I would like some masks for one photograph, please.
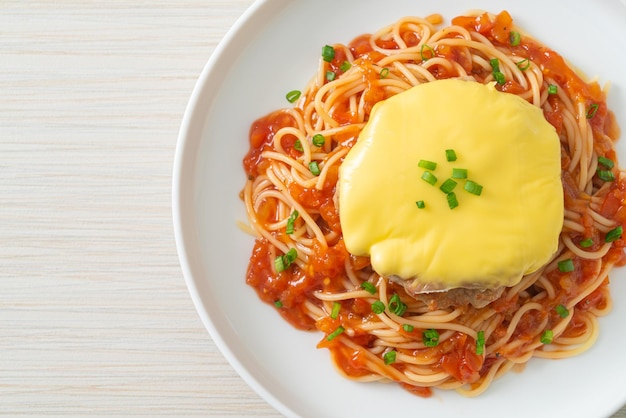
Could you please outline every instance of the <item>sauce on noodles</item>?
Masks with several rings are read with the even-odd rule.
[[[467,396],[478,396],[498,376],[527,362],[531,357],[560,358],[578,354],[593,345],[598,333],[598,318],[610,311],[609,272],[615,266],[624,265],[624,241],[619,228],[626,224],[626,181],[619,168],[614,144],[620,134],[614,116],[606,106],[605,93],[596,82],[587,82],[574,71],[558,53],[523,34],[512,46],[512,34],[519,34],[507,11],[494,15],[486,13],[453,18],[451,27],[438,29],[443,19],[437,15],[426,18],[405,18],[373,34],[360,35],[347,45],[334,44],[334,58],[321,62],[317,72],[293,107],[278,110],[253,122],[250,132],[250,148],[242,163],[249,179],[242,194],[252,226],[257,235],[245,280],[259,295],[297,329],[321,331],[324,335],[318,347],[328,349],[340,374],[362,381],[391,380],[418,396],[430,396],[433,388],[454,389]],[[455,77],[486,83],[494,80],[488,59],[498,56],[507,82],[496,85],[500,91],[519,95],[539,107],[560,135],[565,214],[558,252],[544,268],[527,276],[486,307],[457,306],[431,311],[426,304],[410,298],[402,287],[374,273],[367,258],[348,254],[343,243],[336,201],[339,164],[358,136],[374,104],[418,83]],[[388,311],[372,312],[376,300],[388,307],[394,294],[407,308],[400,316]],[[297,256],[280,272],[275,262],[294,248]],[[321,147],[311,146],[311,138],[320,132],[326,139]],[[519,69],[510,58],[529,59],[529,69]],[[322,173],[312,176],[307,163],[317,160]],[[426,340],[425,332],[433,329],[438,336],[434,345]],[[573,269],[560,269],[558,262],[570,259]],[[614,180],[599,177],[599,171],[611,171]],[[598,157],[614,162],[613,168],[604,167]],[[287,223],[294,223],[294,233],[286,233]],[[388,68],[388,76],[381,78],[381,69]],[[477,349],[482,337],[485,347]]]

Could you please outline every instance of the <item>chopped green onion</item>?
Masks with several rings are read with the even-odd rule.
[[[511,46],[517,46],[519,45],[521,41],[521,37],[519,32],[513,31],[511,31],[509,37]]]
[[[372,283],[368,282],[364,282],[361,284],[361,288],[369,293],[373,295],[375,294],[377,290],[375,286]]]
[[[318,176],[321,172],[321,171],[317,162],[315,161],[313,161],[309,163],[309,169],[312,174],[316,176]]]
[[[349,61],[345,61],[341,64],[340,69],[343,73],[344,72],[348,71],[351,67],[352,65]]]
[[[410,324],[403,324],[403,326],[402,327],[405,332],[413,332],[414,328],[414,326]]]
[[[303,151],[303,147],[301,142],[300,140],[296,140],[294,144],[294,149],[301,152]]]
[[[282,301],[278,300],[277,299],[274,303],[274,306],[279,309],[283,307],[283,305]]]
[[[621,238],[621,237],[623,233],[623,229],[621,225],[611,230],[606,234],[605,238],[605,242],[610,243],[608,242],[613,242]]]
[[[394,363],[396,360],[396,353],[398,353],[394,350],[393,350],[385,353],[383,357],[384,359],[385,364],[388,365]]]
[[[448,162],[452,162],[457,160],[457,156],[455,150],[451,149],[446,149],[445,151],[446,159]]]
[[[274,264],[275,270],[279,273],[285,270],[286,270],[287,267],[285,265],[283,256],[281,255],[282,256],[277,256],[274,260]]]
[[[455,181],[451,179],[447,179],[440,185],[440,190],[447,194],[452,192],[455,187],[459,184]]]
[[[317,134],[312,137],[312,144],[317,147],[320,147],[324,145],[325,141],[325,137],[321,134]]]
[[[338,316],[341,308],[341,303],[339,302],[334,302],[332,308],[332,310],[330,316],[333,319],[337,319]]]
[[[583,248],[587,248],[593,246],[594,242],[592,238],[587,238],[581,241],[580,241],[579,245]]]
[[[492,68],[492,74],[497,83],[501,85],[506,83],[505,75],[500,71],[499,62],[497,58],[492,58],[490,61],[490,65]]]
[[[497,58],[493,58],[491,59],[490,60],[490,65],[492,69],[493,72],[500,72],[499,61]]]
[[[327,71],[325,75],[327,81],[333,81],[335,79],[336,75],[336,73],[332,71]]]
[[[427,160],[420,160],[418,163],[418,167],[420,167],[429,170],[435,170],[437,166],[437,163]]]
[[[386,67],[382,69],[381,70],[379,74],[380,78],[382,79],[386,78],[389,74],[389,68],[386,68]]]
[[[424,345],[427,347],[434,347],[438,345],[439,339],[439,334],[437,330],[433,329],[426,329],[428,330],[424,330],[422,336]]]
[[[466,179],[468,176],[468,171],[467,169],[457,168],[453,168],[451,177],[455,179]]]
[[[398,295],[399,294],[394,294],[389,301],[389,310],[398,316],[402,316],[405,312],[407,308],[407,305],[403,303]]]
[[[371,307],[372,311],[377,314],[381,314],[384,312],[385,308],[385,306],[383,302],[379,300],[375,302],[371,305]]]
[[[301,91],[297,90],[292,90],[286,94],[286,99],[290,102],[288,103],[293,103],[300,98],[301,94]]]
[[[426,171],[422,174],[421,178],[428,183],[434,186],[437,181],[437,178],[431,172],[427,171]]]
[[[615,177],[612,171],[608,170],[603,170],[599,169],[596,171],[597,177],[606,182],[611,182],[615,180]]]
[[[550,84],[548,87],[548,94],[553,95],[558,93],[558,86],[553,84]]]
[[[569,311],[564,305],[560,304],[555,307],[555,309],[556,311],[561,318],[566,318],[568,315],[569,317]]]
[[[594,117],[599,107],[599,105],[595,103],[591,105],[588,110],[586,116],[587,119],[590,119]]]
[[[419,209],[424,209],[425,207],[425,202],[422,200],[418,201],[417,200],[416,204]]]
[[[548,329],[544,331],[540,338],[541,343],[545,344],[549,344],[552,343],[553,339],[553,331]]]
[[[344,328],[341,326],[340,325],[337,329],[327,336],[327,341],[331,341],[338,336],[344,332]]]
[[[464,186],[464,190],[468,192],[477,196],[480,196],[482,192],[483,188],[481,185],[471,180],[467,180],[467,181]]]
[[[322,57],[325,62],[330,62],[334,59],[335,55],[335,51],[334,47],[329,45],[325,45],[322,49]]]
[[[294,232],[294,228],[295,220],[298,218],[299,214],[297,210],[294,210],[291,214],[287,220],[286,233],[289,234],[293,234]]]
[[[480,331],[477,333],[476,346],[476,355],[480,355],[484,354],[485,340],[484,335],[484,331]]]
[[[614,162],[610,159],[603,156],[599,156],[598,159],[598,163],[604,166],[609,169],[615,168],[614,167]]]
[[[455,193],[453,192],[451,192],[446,195],[449,208],[452,209],[456,208],[458,205],[459,204]]]
[[[426,61],[430,59],[435,57],[435,52],[433,48],[425,44],[423,44],[420,49],[420,53],[422,61]],[[430,52],[430,56],[428,57],[425,56],[424,51],[426,49]]]
[[[568,259],[562,260],[558,262],[558,270],[564,273],[574,271],[575,267],[572,258]]]
[[[502,85],[506,83],[506,79],[504,74],[501,72],[498,71],[493,73],[494,78],[499,85]]]
[[[297,258],[297,252],[295,248],[291,248],[287,253],[281,256],[277,256],[274,260],[274,266],[277,272],[279,273],[286,270]]]
[[[531,64],[530,60],[527,58],[525,59],[520,61],[516,63],[516,65],[521,71],[525,71],[529,69]]]
[[[297,250],[294,248],[290,248],[286,254],[285,255],[288,265],[289,265],[294,262],[297,258]]]

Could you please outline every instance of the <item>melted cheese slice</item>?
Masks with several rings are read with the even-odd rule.
[[[339,185],[339,208],[344,240],[348,251],[356,255],[370,256],[373,269],[381,275],[414,280],[414,290],[418,292],[444,290],[459,287],[486,289],[514,285],[526,274],[533,272],[548,262],[556,250],[564,213],[559,138],[554,129],[545,119],[541,110],[515,95],[498,92],[493,85],[457,80],[443,80],[420,85],[377,104],[359,138],[341,166]],[[465,180],[459,180],[454,192],[459,206],[450,210],[445,193],[438,188],[452,173],[453,168],[467,168],[469,179],[483,186],[482,194],[477,196],[464,190]],[[426,169],[417,167],[420,159],[438,163],[432,173],[438,180],[434,187],[420,178]],[[452,148],[458,156],[455,162],[447,162],[445,152]],[[426,207],[420,210],[415,203],[421,199]]]

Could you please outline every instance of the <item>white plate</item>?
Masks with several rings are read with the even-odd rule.
[[[212,55],[197,84],[184,117],[176,153],[173,184],[173,207],[176,239],[182,267],[194,303],[211,336],[238,373],[273,406],[286,416],[329,417],[366,417],[403,416],[412,411],[414,416],[513,417],[548,416],[592,418],[609,416],[626,403],[626,387],[622,384],[626,369],[626,268],[612,275],[612,288],[615,304],[612,314],[600,320],[601,334],[594,348],[579,357],[560,361],[533,359],[522,374],[511,373],[494,383],[484,395],[468,400],[453,392],[438,392],[430,399],[415,397],[394,384],[356,383],[340,377],[333,368],[327,351],[314,348],[322,334],[296,331],[270,307],[259,300],[254,290],[245,284],[245,273],[253,241],[236,227],[236,221],[246,219],[238,194],[246,181],[241,161],[248,148],[248,130],[252,120],[287,104],[284,98],[286,91],[303,88],[316,69],[321,46],[328,43],[347,43],[357,35],[374,31],[406,15],[424,16],[436,12],[449,19],[472,8],[498,12],[506,8],[519,26],[566,57],[586,73],[612,83],[608,102],[626,133],[626,6],[622,0],[556,2],[551,0],[476,0],[472,5],[465,0],[306,1],[270,0],[256,2],[241,18]],[[622,163],[626,163],[626,138],[619,144]]]

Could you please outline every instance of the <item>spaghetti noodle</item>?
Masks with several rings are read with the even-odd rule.
[[[290,95],[295,104],[254,121],[250,131],[250,149],[243,162],[248,179],[242,194],[252,228],[257,235],[246,278],[262,300],[275,306],[282,316],[298,329],[321,331],[325,334],[318,347],[327,348],[340,374],[359,381],[394,380],[412,393],[429,397],[433,388],[452,389],[470,397],[482,393],[494,379],[514,368],[520,368],[533,357],[559,358],[577,355],[592,346],[598,334],[598,318],[611,310],[608,274],[614,266],[624,264],[622,228],[626,221],[624,205],[626,178],[619,169],[614,144],[620,133],[599,84],[586,82],[571,69],[560,55],[520,32],[512,24],[511,16],[505,11],[497,15],[480,13],[453,18],[452,25],[441,28],[442,18],[438,14],[426,18],[406,17],[372,34],[359,36],[347,45],[325,46],[316,74],[303,91]],[[338,168],[361,132],[374,104],[419,84],[447,78],[460,78],[481,83],[495,82],[499,91],[515,94],[542,108],[547,121],[555,127],[560,138],[565,214],[557,252],[549,263],[504,291],[497,299],[480,309],[465,303],[437,308],[409,296],[401,286],[373,271],[368,258],[351,255],[345,250],[337,207]]]

